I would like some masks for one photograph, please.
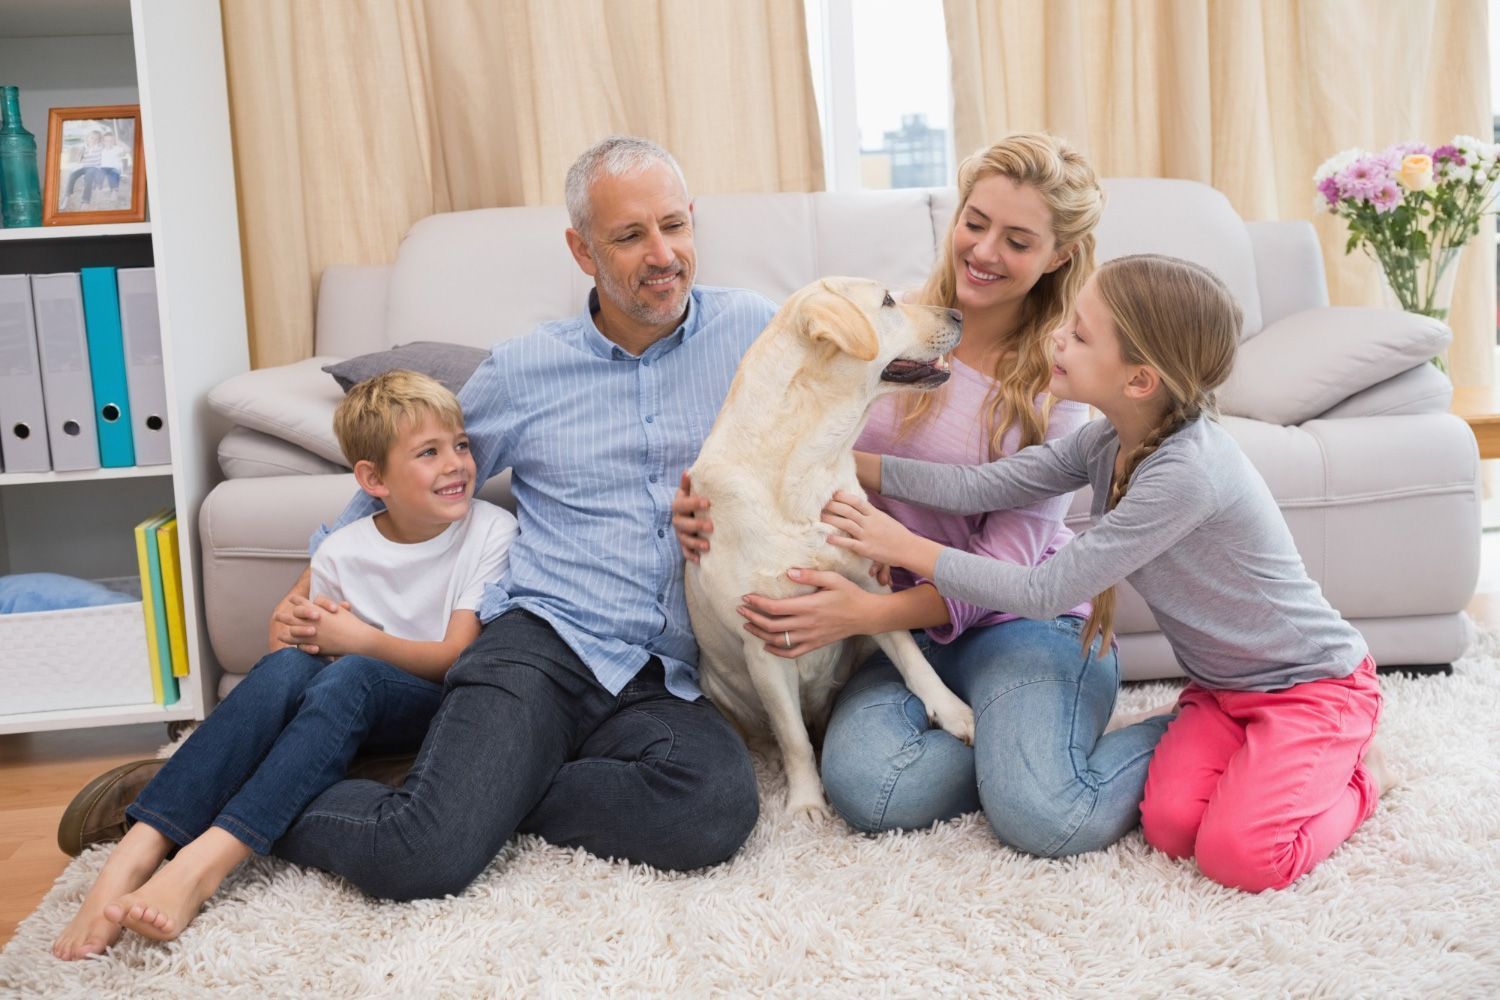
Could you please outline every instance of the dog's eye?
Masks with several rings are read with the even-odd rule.
[[[891,307],[896,304],[891,294],[887,290],[882,303],[882,307]]]

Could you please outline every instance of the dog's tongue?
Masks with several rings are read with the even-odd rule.
[[[941,358],[936,362],[925,362],[899,358],[890,362],[883,370],[881,376],[882,380],[900,383],[910,383],[934,380],[940,382],[947,379],[950,372]]]

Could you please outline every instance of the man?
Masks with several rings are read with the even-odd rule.
[[[668,152],[645,140],[613,136],[588,149],[572,166],[567,177],[568,245],[579,267],[596,281],[585,313],[497,346],[459,394],[481,480],[510,468],[521,529],[506,576],[489,587],[479,609],[483,630],[448,673],[444,698],[414,765],[400,789],[365,780],[344,780],[315,799],[273,850],[288,860],[341,874],[371,895],[398,900],[462,892],[515,832],[536,833],[553,843],[674,870],[722,863],[740,847],[757,819],[756,785],[743,741],[696,688],[696,649],[685,606],[680,556],[669,520],[679,472],[693,461],[725,395],[740,357],[775,312],[770,302],[752,292],[696,287],[691,205],[680,169]],[[306,573],[272,615],[271,644],[295,644],[313,634],[319,616],[339,612],[310,603]],[[377,508],[362,492],[346,509],[335,528]]]

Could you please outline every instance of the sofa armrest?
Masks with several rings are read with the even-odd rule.
[[[1345,419],[1373,416],[1395,416],[1428,413],[1447,413],[1452,409],[1453,385],[1449,378],[1433,364],[1425,362],[1351,396],[1322,414],[1317,419]]]
[[[1448,327],[1436,320],[1398,310],[1355,307],[1326,307],[1304,310],[1279,320],[1240,345],[1234,368],[1219,394],[1222,413],[1283,425],[1296,425],[1325,413],[1353,395],[1429,361],[1446,347],[1452,336]]]

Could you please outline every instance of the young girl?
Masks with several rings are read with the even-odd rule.
[[[1050,857],[1104,848],[1136,826],[1149,757],[1165,726],[1165,718],[1103,735],[1117,696],[1118,664],[1108,644],[1084,654],[1077,639],[1089,609],[1085,598],[1046,621],[1028,621],[1003,604],[980,606],[936,590],[930,579],[897,572],[894,594],[870,594],[837,574],[792,570],[793,578],[816,589],[804,596],[776,600],[750,595],[742,614],[773,655],[792,657],[847,636],[899,629],[924,629],[918,640],[943,680],[976,710],[975,744],[970,748],[927,722],[924,708],[883,654],[875,656],[851,679],[835,705],[822,748],[822,778],[831,803],[846,821],[862,832],[922,828],[981,807],[999,840],[1016,849]],[[1094,265],[1094,234],[1104,197],[1090,165],[1063,141],[1040,133],[1016,133],[965,160],[957,175],[958,204],[933,273],[914,301],[962,310],[964,337],[952,356],[952,379],[939,391],[878,401],[855,447],[951,463],[985,464],[1029,445],[1066,437],[1085,423],[1087,407],[1048,396],[1047,334],[1063,322]],[[882,499],[883,508],[915,532],[955,549],[1028,567],[1044,562],[1073,536],[1063,524],[1070,498],[1048,496],[1015,510],[961,517]],[[674,519],[688,559],[705,549],[712,521],[691,516],[703,499],[679,494]]]
[[[1373,662],[1361,636],[1331,608],[1307,573],[1267,486],[1227,433],[1213,420],[1214,392],[1231,370],[1242,318],[1223,283],[1197,264],[1145,254],[1102,265],[1078,297],[1076,318],[1055,333],[1051,387],[1055,395],[1096,406],[1105,417],[1068,436],[985,466],[950,466],[856,453],[861,484],[869,490],[959,514],[1004,509],[1088,484],[1093,486],[1095,526],[1040,566],[1018,566],[954,550],[915,535],[862,499],[842,493],[829,504],[824,519],[844,532],[829,542],[933,579],[944,594],[1045,619],[1097,593],[1083,641],[1112,635],[1113,585],[1126,578],[1145,599],[1190,681],[1151,763],[1140,815],[1147,842],[1175,858],[1194,856],[1208,878],[1250,891],[1284,887],[1323,860],[1374,811],[1382,787],[1379,763],[1365,761],[1382,705]]]

